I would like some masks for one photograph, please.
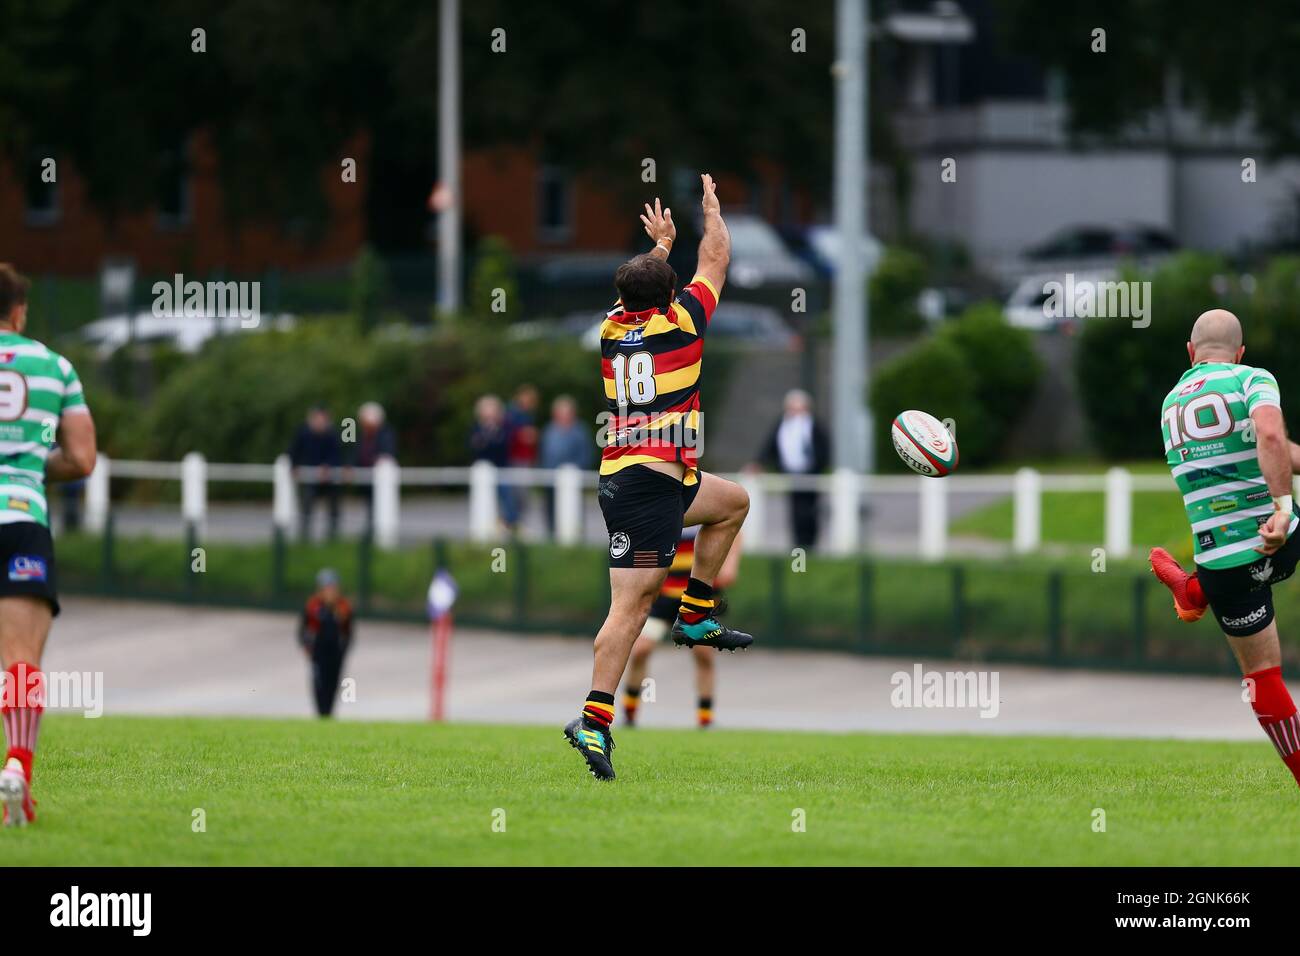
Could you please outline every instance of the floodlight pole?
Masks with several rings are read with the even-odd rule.
[[[439,21],[439,181],[446,199],[445,205],[438,213],[438,282],[437,305],[442,313],[458,312],[461,305],[461,214],[462,204],[460,168],[460,17],[459,0],[440,0]]]
[[[834,223],[838,234],[839,255],[834,270],[832,292],[833,329],[832,382],[832,450],[834,466],[869,473],[874,463],[870,417],[866,401],[868,374],[868,306],[866,292],[866,271],[863,255],[868,205],[868,132],[866,118],[868,99],[868,45],[869,0],[837,0],[836,17],[837,54],[833,69],[835,84],[835,134],[833,184]]]

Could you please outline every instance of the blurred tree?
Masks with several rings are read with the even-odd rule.
[[[364,245],[352,265],[351,274],[350,305],[351,313],[357,317],[363,330],[369,330],[378,325],[385,298],[389,288],[388,274],[383,261],[371,245]]]
[[[345,145],[363,133],[370,153],[358,159],[358,181],[367,187],[371,238],[381,248],[421,246],[426,240],[425,198],[436,174],[437,5],[378,0],[312,6],[265,0],[179,0],[123,5],[81,0],[0,0],[0,148],[21,163],[35,147],[73,161],[97,207],[109,214],[154,206],[180,156],[183,161],[196,134],[208,135],[219,157],[226,212],[234,221],[266,216],[309,230],[324,225],[322,177],[338,169]],[[466,146],[533,144],[547,158],[595,173],[618,190],[642,193],[641,160],[653,157],[663,193],[675,168],[747,175],[764,159],[781,164],[793,181],[825,197],[830,159],[833,43],[831,3],[793,6],[780,0],[725,0],[687,6],[632,6],[613,0],[554,5],[478,0],[462,7],[463,93]],[[493,52],[493,30],[504,30],[505,52]]]
[[[868,280],[868,295],[870,306],[870,330],[873,337],[906,336],[923,330],[924,324],[917,307],[918,298],[927,281],[927,262],[920,255],[903,247],[891,245],[885,248],[879,264]]]
[[[1214,121],[1232,122],[1248,110],[1274,153],[1293,153],[1300,149],[1300,74],[1294,67],[1296,34],[1300,33],[1300,7],[1289,0],[1261,0],[1228,8],[1211,0],[1096,0],[1087,4],[1043,3],[1039,0],[998,0],[1004,43],[1013,50],[1033,51],[1043,64],[1061,70],[1073,131],[1083,134],[1113,135],[1131,123],[1142,122],[1164,107],[1170,80],[1175,80],[1181,101]],[[1094,29],[1105,30],[1105,52],[1094,52]]]
[[[480,241],[474,267],[470,277],[469,310],[474,317],[490,319],[499,315],[502,322],[517,319],[520,313],[517,281],[514,262],[509,245],[499,236],[488,236]]]

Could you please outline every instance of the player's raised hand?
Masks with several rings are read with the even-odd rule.
[[[702,207],[703,211],[706,215],[710,213],[720,213],[720,205],[716,195],[716,185],[710,174],[704,173],[701,177],[703,190]]]
[[[1271,555],[1275,553],[1285,544],[1291,515],[1277,509],[1259,529],[1263,543],[1253,550],[1265,555]]]
[[[671,243],[675,241],[676,231],[669,208],[661,208],[660,199],[656,197],[653,209],[647,202],[645,206],[645,213],[640,216],[646,232],[653,242],[658,243],[660,239],[666,239]]]

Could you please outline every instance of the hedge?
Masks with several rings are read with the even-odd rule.
[[[880,368],[870,388],[870,402],[876,421],[876,460],[881,470],[901,470],[906,468],[892,451],[888,424],[901,410],[918,409],[954,423],[962,463],[980,465],[994,461],[1011,430],[1032,397],[1042,369],[1028,333],[1008,326],[995,304],[975,305],[930,337]]]

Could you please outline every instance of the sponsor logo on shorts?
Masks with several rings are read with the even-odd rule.
[[[623,557],[629,550],[631,546],[630,536],[623,532],[615,532],[610,539],[610,546],[609,551],[612,558],[617,559]]]
[[[1271,558],[1267,558],[1261,565],[1251,570],[1250,574],[1253,579],[1259,582],[1267,582],[1273,575],[1273,567],[1271,562]]]
[[[1238,628],[1247,627],[1260,621],[1266,616],[1268,609],[1267,605],[1263,605],[1245,616],[1238,618],[1232,618],[1224,617],[1222,620],[1224,625],[1228,627]]]
[[[32,581],[43,582],[47,579],[46,565],[44,560],[36,556],[19,554],[12,557],[9,562],[8,569],[8,577],[10,581]]]

